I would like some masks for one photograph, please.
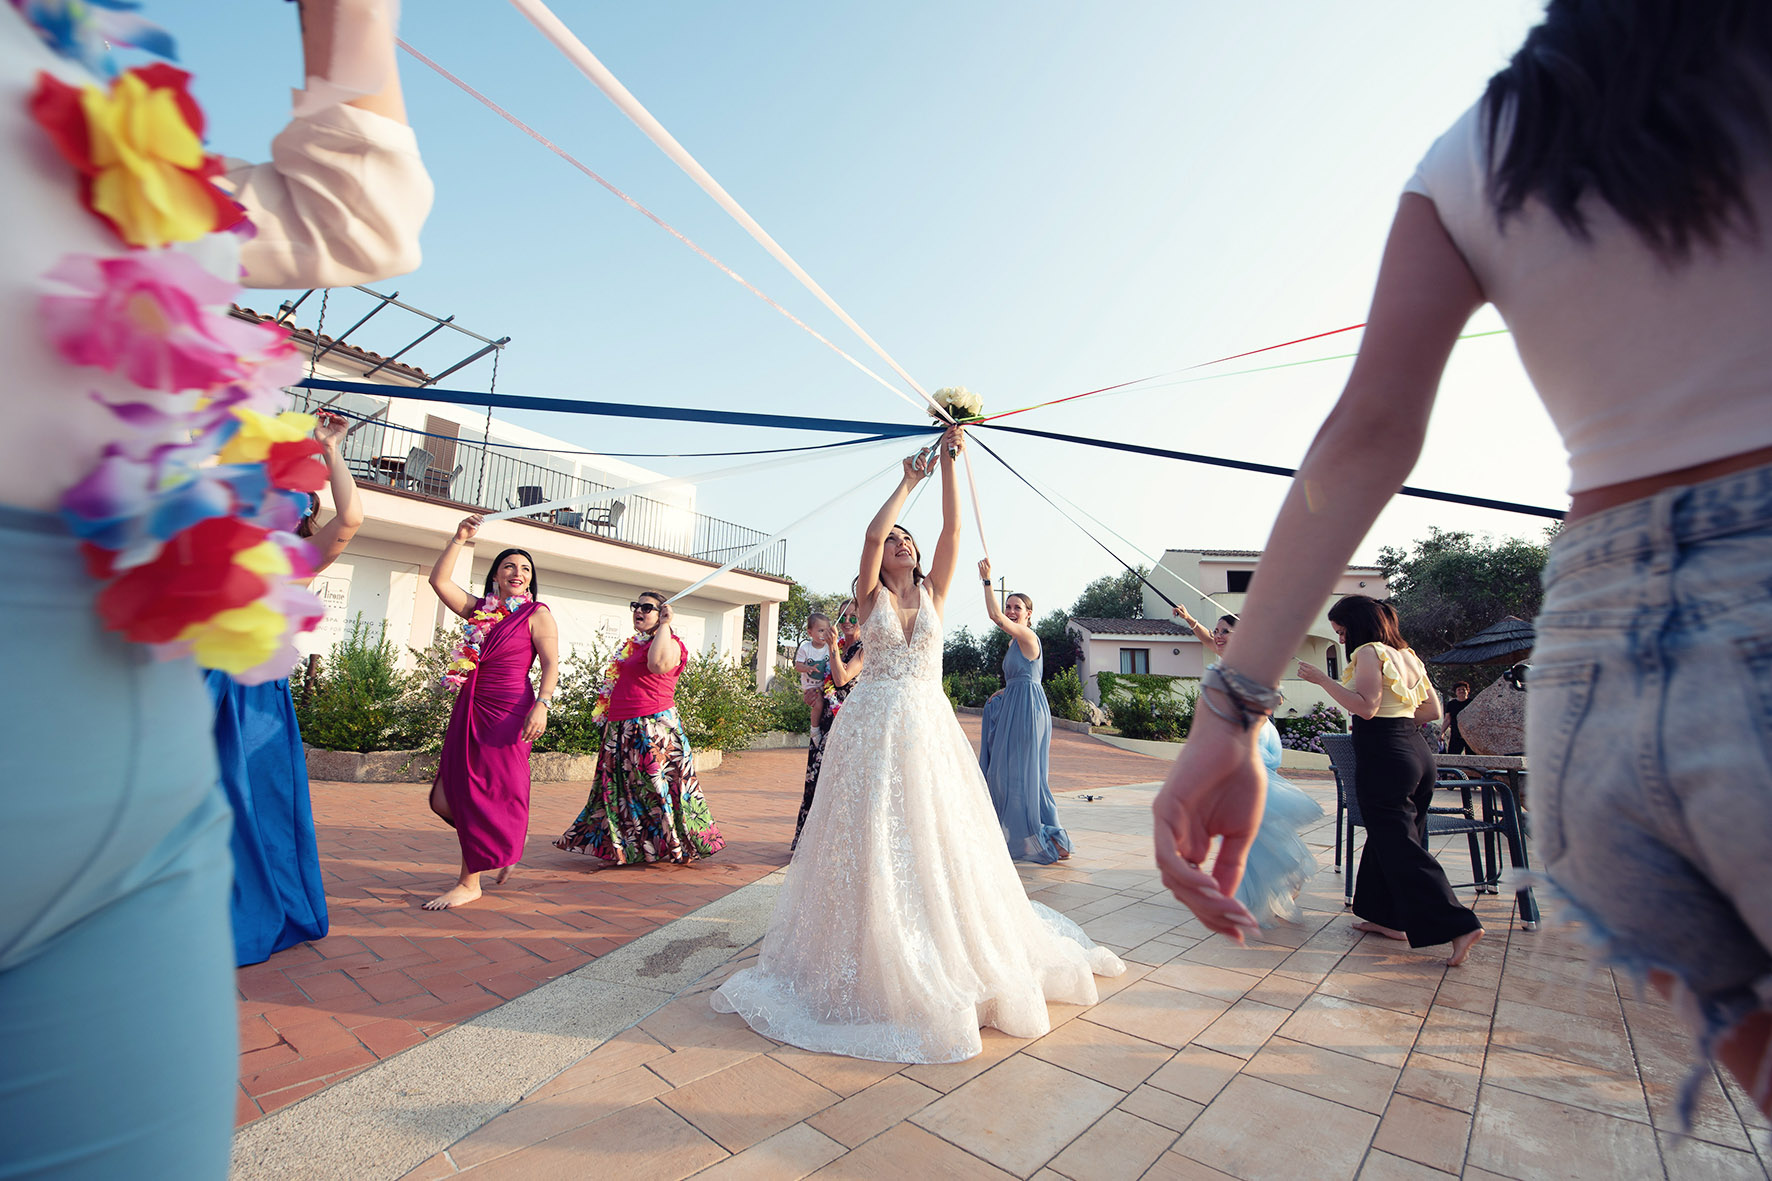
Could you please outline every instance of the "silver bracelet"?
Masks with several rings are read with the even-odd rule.
[[[1202,694],[1215,691],[1223,694],[1238,715],[1235,719],[1217,709],[1210,697],[1206,696],[1208,707],[1227,721],[1237,721],[1245,731],[1252,727],[1257,719],[1271,716],[1284,698],[1278,689],[1265,686],[1231,669],[1218,661],[1207,668],[1202,678]]]

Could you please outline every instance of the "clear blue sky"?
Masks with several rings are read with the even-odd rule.
[[[1540,8],[1522,0],[1149,3],[608,4],[555,0],[555,11],[758,220],[925,386],[968,385],[995,411],[1360,322],[1399,189],[1422,152],[1514,50]],[[438,191],[419,272],[387,283],[407,300],[492,336],[511,335],[498,386],[507,392],[900,421],[921,417],[624,205],[411,60],[402,58],[408,105]],[[407,0],[403,36],[531,123],[859,357],[863,348],[508,6],[491,0]],[[1104,396],[1018,418],[1022,425],[1294,465],[1347,375],[1343,361]],[[1014,463],[1075,499],[1154,555],[1166,547],[1260,548],[1285,481],[1031,440],[985,435]],[[1414,484],[1551,505],[1564,503],[1561,449],[1504,335],[1459,346]],[[148,12],[176,32],[221,152],[258,156],[283,120],[300,64],[293,4],[158,2]],[[977,455],[986,530],[998,570],[1047,609],[1066,605],[1087,581],[1118,567],[981,453]],[[702,511],[773,531],[857,481],[861,460],[829,460],[702,487]],[[594,449],[637,451],[787,445],[830,436],[517,414],[528,425]],[[790,535],[790,571],[817,590],[848,584],[863,525],[888,489],[884,480]],[[1429,525],[1538,536],[1543,524],[1525,517],[1402,501],[1381,519],[1359,556],[1423,536]],[[1225,369],[1354,351],[1354,333]],[[356,340],[384,352],[404,343],[406,325],[372,323]],[[961,581],[949,625],[983,623],[982,609]],[[937,528],[933,492],[907,521],[923,537]],[[732,461],[654,462],[674,475]],[[449,384],[484,389],[484,362]],[[453,343],[415,358],[440,368]],[[970,519],[964,561],[980,556]],[[1472,329],[1500,326],[1487,310]]]

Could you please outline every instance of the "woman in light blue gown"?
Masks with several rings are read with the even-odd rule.
[[[1317,802],[1278,773],[1284,752],[1277,728],[1271,719],[1264,722],[1257,744],[1267,772],[1267,798],[1260,827],[1248,853],[1243,879],[1235,896],[1264,926],[1274,919],[1295,919],[1298,915],[1297,895],[1319,869],[1316,857],[1301,837],[1302,832],[1326,815]],[[1235,614],[1222,615],[1213,630],[1208,630],[1180,606],[1174,611],[1215,654],[1222,654],[1239,619]]]
[[[990,563],[987,558],[978,564],[991,621],[1011,638],[1003,663],[1005,688],[991,698],[984,709],[979,759],[1012,858],[1046,865],[1071,856],[1073,842],[1060,825],[1048,778],[1052,720],[1040,675],[1042,665],[1040,640],[1032,628],[1032,598],[1020,592],[1010,595],[1000,609],[991,590]]]

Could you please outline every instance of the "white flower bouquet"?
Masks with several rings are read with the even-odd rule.
[[[956,423],[963,423],[980,419],[983,415],[982,399],[978,394],[963,387],[944,387],[935,391],[933,398],[936,404],[945,409]],[[940,417],[932,407],[929,415],[939,421]]]

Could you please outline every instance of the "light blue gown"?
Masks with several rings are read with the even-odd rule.
[[[1052,723],[1047,698],[1039,680],[1040,658],[1029,660],[1012,641],[1003,661],[1005,690],[987,703],[983,715],[979,761],[1012,858],[1048,865],[1073,849],[1070,836],[1059,824],[1048,776]]]
[[[1319,869],[1316,857],[1302,839],[1302,831],[1321,820],[1326,814],[1317,802],[1278,773],[1283,750],[1277,728],[1268,720],[1263,727],[1258,746],[1267,772],[1267,792],[1265,808],[1258,832],[1249,852],[1243,878],[1235,897],[1265,926],[1275,918],[1292,919],[1298,916],[1297,894]]]

